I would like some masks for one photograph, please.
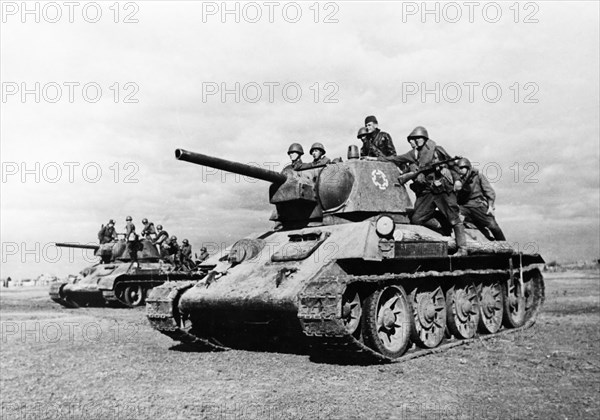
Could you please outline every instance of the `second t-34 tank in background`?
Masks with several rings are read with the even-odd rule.
[[[169,280],[198,280],[203,277],[204,273],[177,270],[174,264],[167,261],[162,260],[156,247],[150,240],[144,239],[138,241],[137,262],[132,261],[125,241],[121,240],[101,245],[89,245],[62,243],[55,243],[60,247],[89,249],[94,251],[95,256],[100,257],[100,261],[82,270],[71,282],[56,282],[51,285],[49,293],[52,300],[66,307],[74,307],[91,305],[102,306],[106,305],[132,307],[144,305],[147,294],[149,290]]]
[[[398,181],[399,169],[390,162],[356,158],[304,170],[285,169],[280,173],[209,156],[177,149],[176,159],[270,181],[269,200],[275,207],[271,220],[277,223],[275,228],[255,237],[239,239],[224,257],[215,256],[202,264],[209,274],[200,282],[169,282],[153,289],[147,297],[147,315],[153,327],[174,339],[208,349],[236,348],[296,351],[329,358],[364,363],[392,361],[407,353],[416,354],[470,340],[479,335],[491,335],[529,326],[533,323],[544,296],[543,278],[536,265],[544,261],[539,255],[516,252],[507,242],[489,242],[473,229],[468,244],[469,256],[452,257],[456,247],[454,239],[443,236],[425,227],[410,224],[408,215],[412,206],[406,187]]]

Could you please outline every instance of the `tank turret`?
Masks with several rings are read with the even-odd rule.
[[[319,167],[296,170],[289,168],[280,173],[241,163],[177,149],[174,156],[178,159],[270,182],[269,200],[277,209],[270,219],[280,222],[286,227],[295,227],[312,223],[331,224],[364,220],[384,213],[392,217],[396,223],[408,223],[407,210],[413,206],[404,186],[398,181],[399,171],[393,163],[379,161],[352,159],[346,162],[338,162]]]

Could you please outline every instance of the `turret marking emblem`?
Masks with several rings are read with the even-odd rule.
[[[371,178],[373,182],[379,189],[384,190],[388,187],[389,183],[387,178],[384,172],[378,169],[374,169],[371,174]]]

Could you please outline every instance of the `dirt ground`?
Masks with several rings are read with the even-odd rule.
[[[536,325],[524,332],[452,349],[446,352],[396,364],[375,366],[349,366],[314,363],[302,355],[237,351],[206,353],[183,351],[174,341],[150,329],[145,317],[145,309],[64,308],[50,301],[45,288],[0,289],[1,352],[0,391],[1,419],[189,419],[194,418],[217,419],[480,419],[576,419],[600,417],[600,274],[596,271],[546,274],[546,302]]]

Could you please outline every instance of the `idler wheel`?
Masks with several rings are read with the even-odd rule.
[[[448,290],[446,298],[448,314],[447,319],[448,328],[455,337],[461,339],[468,339],[473,337],[476,333],[480,315],[478,294],[477,287],[472,283],[462,285],[456,285]]]
[[[446,326],[446,301],[441,287],[437,286],[432,290],[418,287],[413,290],[410,295],[410,302],[413,310],[414,326],[411,335],[412,340],[420,347],[425,348],[433,348],[440,344],[443,339]]]
[[[503,285],[504,301],[504,325],[509,328],[518,328],[524,325],[526,317],[526,306],[525,287],[522,287],[519,278],[513,278],[508,279]]]
[[[143,304],[145,295],[145,291],[142,285],[130,285],[125,288],[123,297],[126,304],[132,307],[139,306]]]
[[[408,348],[413,321],[413,316],[407,296],[402,286],[389,286],[374,291],[364,302],[362,330],[365,344],[374,350],[390,358],[400,357]]]
[[[358,329],[362,313],[362,307],[359,294],[356,290],[351,289],[347,289],[342,296],[342,320],[349,334],[354,334]]]
[[[494,282],[490,283],[483,283],[480,288],[479,294],[480,310],[479,330],[483,333],[488,334],[492,334],[497,333],[502,324],[504,304],[502,287],[499,282]]]

